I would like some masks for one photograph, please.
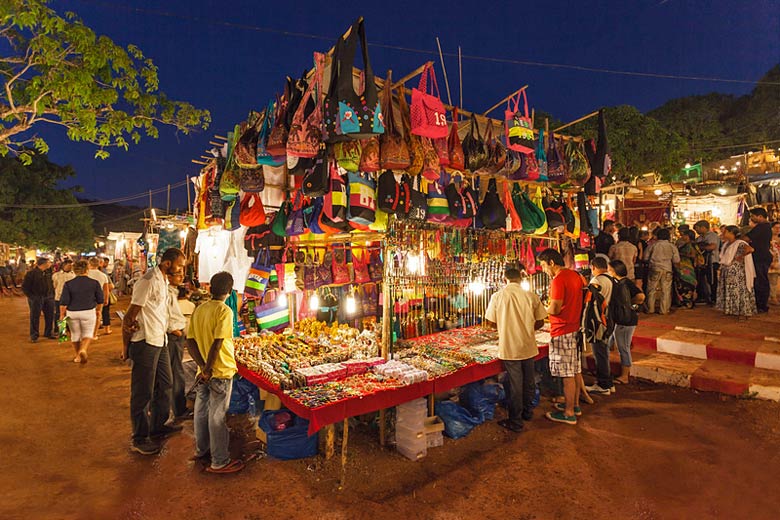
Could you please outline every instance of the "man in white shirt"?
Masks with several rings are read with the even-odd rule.
[[[184,348],[186,338],[185,333],[187,329],[187,319],[181,311],[178,299],[179,289],[184,279],[184,270],[171,273],[167,277],[169,283],[168,287],[169,299],[168,305],[169,317],[167,332],[168,345],[172,375],[172,409],[174,417],[181,420],[187,416],[184,369],[182,364]]]
[[[597,340],[590,346],[594,354],[596,365],[597,382],[593,385],[585,388],[590,393],[609,395],[615,392],[609,361],[609,346],[607,342],[608,338],[604,338],[604,340]],[[608,308],[613,288],[612,278],[608,274],[608,259],[603,255],[597,255],[592,259],[590,264],[592,276],[589,284],[599,287],[601,295],[603,295],[606,307]]]
[[[59,316],[59,303],[65,283],[77,277],[73,271],[73,261],[67,257],[62,263],[60,270],[52,275],[52,280],[55,292],[55,307],[56,311],[55,316]]]
[[[157,268],[151,269],[134,284],[132,299],[123,321],[123,348],[120,358],[132,360],[130,412],[132,425],[132,450],[143,455],[152,455],[160,452],[160,441],[167,435],[181,430],[181,426],[166,424],[170,414],[172,377],[167,338],[169,315],[169,299],[167,275],[184,271],[186,260],[181,250],[172,248],[165,251]]]
[[[514,432],[521,432],[523,428],[523,421],[532,419],[532,403],[535,391],[534,366],[534,358],[539,353],[534,332],[542,327],[547,314],[538,296],[534,292],[524,290],[521,286],[521,270],[509,267],[505,272],[506,286],[492,296],[485,314],[485,319],[488,324],[497,327],[499,336],[499,356],[507,373],[505,383],[508,405],[508,419],[499,421],[499,425]]]

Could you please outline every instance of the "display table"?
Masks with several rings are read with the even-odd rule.
[[[309,421],[309,435],[313,435],[322,428],[348,418],[389,408],[436,393],[444,392],[485,378],[497,375],[503,371],[503,363],[498,359],[485,363],[473,363],[451,373],[425,381],[404,386],[379,391],[360,397],[352,397],[317,407],[311,408],[293,398],[258,374],[239,364],[238,369],[239,374],[260,388],[278,396],[283,405],[298,416]],[[537,359],[547,358],[547,346],[540,346]]]

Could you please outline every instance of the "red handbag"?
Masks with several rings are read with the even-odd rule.
[[[507,101],[507,108],[505,111],[505,129],[507,145],[508,149],[523,153],[529,154],[534,153],[535,149],[533,126],[533,122],[529,114],[527,97],[524,89],[515,96],[511,98]],[[524,102],[524,112],[520,113],[519,102],[522,95]]]
[[[259,193],[245,193],[240,202],[239,222],[243,226],[251,227],[263,225],[266,221],[266,214]]]
[[[367,283],[371,281],[368,266],[368,252],[364,250],[360,257],[353,248],[352,255],[352,259],[355,283]]]
[[[348,284],[352,282],[346,258],[346,248],[334,248],[332,256],[332,272],[333,278],[332,283],[339,285]]]
[[[417,89],[412,89],[412,98],[410,115],[411,123],[411,132],[416,135],[433,139],[448,137],[448,129],[445,108],[439,97],[439,92],[432,64],[429,64],[423,72]],[[428,92],[427,83],[428,74],[431,78],[431,93]]]

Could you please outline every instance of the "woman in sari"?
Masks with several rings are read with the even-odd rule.
[[[680,280],[689,286],[695,288],[697,284],[697,280],[695,270],[698,253],[694,244],[695,236],[694,232],[689,230],[684,230],[680,235],[678,243],[678,249],[680,257],[680,261],[678,269]]]
[[[733,315],[740,319],[744,317],[745,319],[757,313],[754,290],[755,271],[752,256],[753,248],[744,241],[739,239],[740,231],[737,226],[727,226],[724,233],[725,244],[720,254],[720,266],[719,281],[716,307],[727,315]]]

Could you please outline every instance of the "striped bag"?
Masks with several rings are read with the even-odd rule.
[[[376,203],[376,184],[368,174],[348,172],[348,191],[349,195],[348,214],[348,219],[351,226],[357,229],[365,230],[375,221]]]
[[[258,300],[262,299],[268,286],[270,277],[274,268],[270,260],[270,251],[267,249],[261,249],[256,258],[249,271],[248,278],[245,285],[244,294],[245,299],[250,300]]]
[[[277,332],[285,329],[290,323],[288,302],[285,300],[281,300],[277,298],[276,300],[256,306],[254,310],[258,325],[263,330],[267,330]]]
[[[447,198],[442,189],[439,181],[427,182],[427,201],[428,205],[427,212],[427,221],[432,222],[439,223],[448,221],[450,217],[450,211]]]

